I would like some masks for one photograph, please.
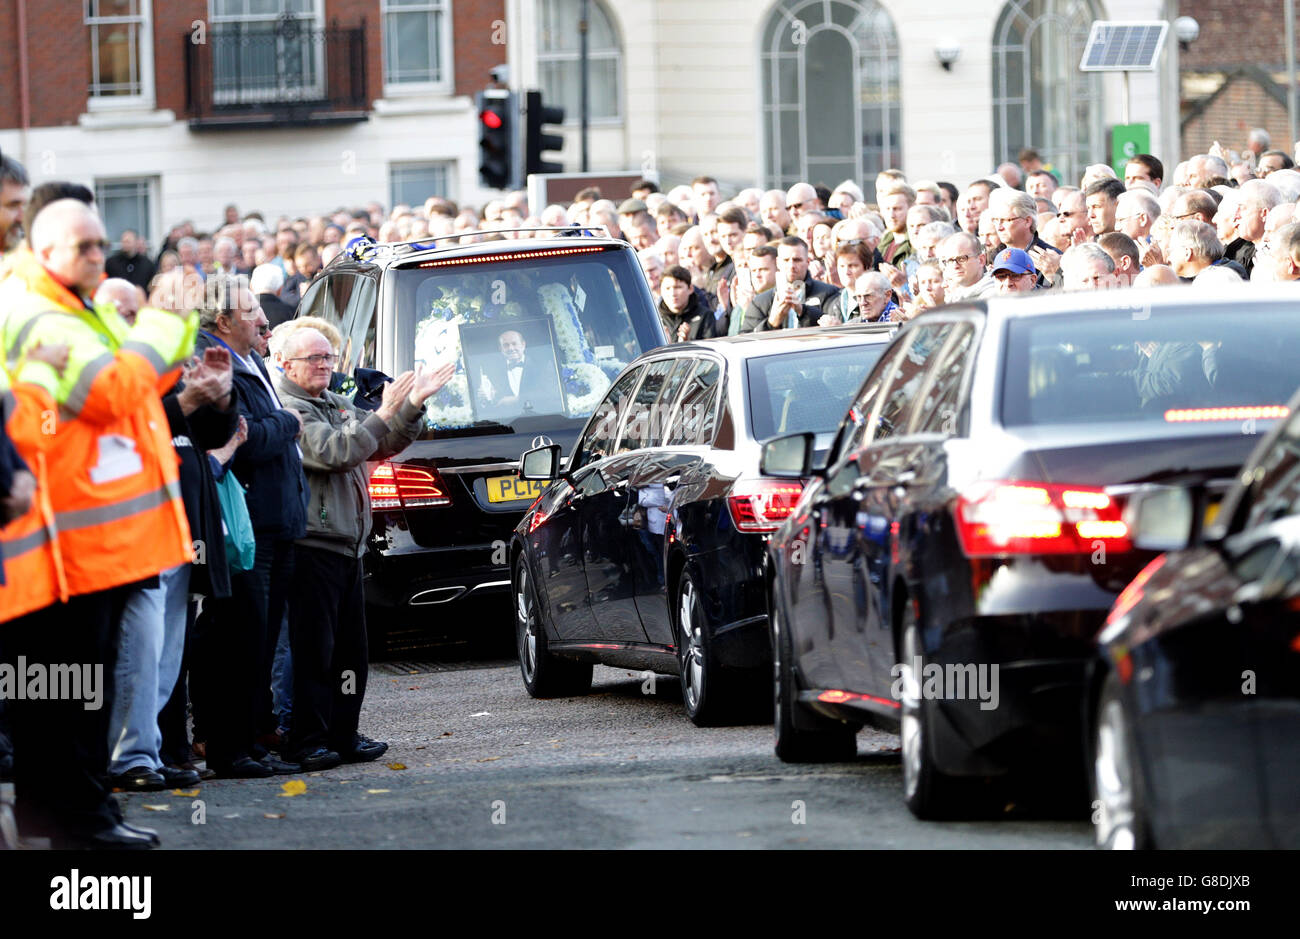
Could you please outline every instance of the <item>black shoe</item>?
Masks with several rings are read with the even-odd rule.
[[[352,747],[339,749],[341,760],[345,763],[356,763],[376,760],[388,750],[388,743],[375,741],[359,733],[355,735]]]
[[[302,772],[302,766],[297,763],[283,761],[272,755],[268,755],[259,761],[263,764],[270,767],[274,775],[290,775]]]
[[[145,836],[151,840],[151,847],[160,847],[161,841],[158,832],[152,829],[132,825],[122,821],[118,826],[132,832]]]
[[[159,772],[170,788],[181,788],[198,785],[200,781],[200,774],[196,771],[170,766],[163,766]]]
[[[218,778],[265,778],[274,774],[271,767],[245,756],[235,760],[230,764],[224,766],[220,765],[209,767],[214,770]]]
[[[298,752],[291,757],[292,761],[299,764],[302,772],[312,772],[330,769],[339,766],[342,760],[338,753],[323,747],[318,747]]]
[[[73,838],[61,838],[51,839],[53,847],[57,849],[88,850],[148,850],[158,846],[159,842],[156,835],[152,836],[129,828],[121,823],[111,828],[98,832],[93,835]]]
[[[163,776],[144,765],[129,768],[126,772],[110,776],[111,787],[128,792],[145,792],[160,791],[168,788],[167,782]]]

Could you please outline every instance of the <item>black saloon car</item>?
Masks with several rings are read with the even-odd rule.
[[[542,487],[521,482],[516,475],[519,454],[541,436],[568,449],[614,380],[632,359],[666,341],[648,287],[630,245],[579,229],[545,230],[527,238],[458,244],[458,238],[385,245],[363,243],[330,264],[306,292],[296,314],[322,317],[340,329],[344,343],[338,371],[355,377],[361,397],[382,373],[392,377],[407,369],[451,360],[458,367],[451,383],[427,402],[424,433],[398,457],[372,465],[369,489],[375,519],[364,561],[372,643],[387,630],[457,622],[464,601],[494,594],[507,616],[510,576],[506,549],[513,529]]]
[[[687,716],[699,726],[732,720],[765,699],[770,664],[764,570],[764,540],[791,511],[803,487],[800,481],[763,478],[758,472],[760,440],[794,430],[807,431],[825,447],[862,379],[884,349],[895,326],[868,326],[761,333],[671,347],[643,355],[618,379],[583,431],[563,472],[559,444],[530,450],[520,463],[523,477],[552,483],[519,525],[512,548],[519,656],[524,684],[535,698],[582,693],[590,687],[593,663],[680,674]]]
[[[1197,488],[1151,487],[1133,505],[1134,540],[1155,547],[1182,548],[1154,559],[1120,595],[1100,636],[1093,687],[1094,824],[1098,845],[1109,848],[1300,848],[1300,395],[1290,401],[1290,416],[1257,447],[1209,525],[1204,524],[1208,495]]]
[[[901,731],[905,802],[921,818],[966,811],[974,778],[1043,771],[1082,794],[1087,779],[1083,721],[1086,670],[1097,634],[1116,595],[1155,554],[1133,547],[1123,515],[1126,493],[1152,483],[1210,484],[1233,477],[1255,441],[1248,431],[1268,430],[1300,380],[1300,338],[1290,294],[1249,289],[1223,295],[1175,287],[1002,298],[938,309],[909,322],[863,385],[826,463],[816,466],[798,437],[768,442],[762,470],[768,476],[815,476],[790,519],[770,541],[777,755],[786,760],[835,759],[853,753],[856,728],[870,723]]]

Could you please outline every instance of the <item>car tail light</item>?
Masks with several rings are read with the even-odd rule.
[[[956,509],[958,533],[967,557],[1019,554],[1085,554],[1094,551],[1099,541],[1109,551],[1129,551],[1132,547],[1127,527],[1121,517],[1121,506],[1101,488],[1018,481],[994,481],[983,484],[959,496]]]
[[[372,509],[379,510],[387,509],[432,507],[449,505],[451,501],[444,482],[436,470],[403,464],[381,462],[375,467],[370,476],[368,485]]]
[[[737,481],[733,486],[727,500],[729,510],[736,528],[743,532],[773,532],[791,515],[803,491],[803,484],[800,480],[750,479]]]

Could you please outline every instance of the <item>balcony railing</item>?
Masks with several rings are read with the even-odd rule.
[[[285,18],[272,22],[225,23],[212,28],[202,42],[194,42],[192,33],[185,33],[186,83],[186,111],[193,129],[224,127],[241,128],[354,122],[366,120],[370,106],[367,91],[366,30],[364,23],[356,27],[310,28],[297,19]]]

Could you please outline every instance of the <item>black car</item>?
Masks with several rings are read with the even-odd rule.
[[[517,479],[518,454],[543,438],[568,449],[598,402],[630,361],[665,341],[653,299],[630,245],[579,229],[534,231],[531,237],[460,244],[459,238],[384,245],[363,242],[330,264],[305,294],[296,314],[322,317],[338,327],[345,342],[338,371],[355,376],[360,398],[383,376],[451,360],[458,366],[453,381],[427,403],[424,433],[398,457],[371,466],[370,493],[375,519],[364,562],[371,638],[400,626],[454,623],[465,600],[495,594],[503,614],[508,611],[509,572],[507,546],[513,529],[542,488]]]
[[[1094,774],[1094,825],[1099,846],[1111,848],[1300,848],[1300,398],[1290,401],[1290,415],[1253,453],[1210,524],[1204,524],[1207,495],[1197,488],[1151,487],[1132,506],[1135,542],[1180,549],[1158,557],[1121,593],[1101,634],[1091,685]]]
[[[871,326],[761,333],[676,346],[643,355],[620,377],[584,429],[564,472],[558,444],[528,451],[521,462],[522,477],[552,483],[520,523],[511,549],[521,672],[526,687],[535,698],[582,693],[589,689],[594,663],[680,674],[687,715],[699,726],[732,720],[766,697],[769,656],[763,543],[798,501],[802,482],[762,478],[757,471],[761,440],[794,430],[807,431],[826,447],[856,388],[885,347],[895,326]]]
[[[762,468],[767,476],[814,476],[791,519],[770,540],[777,755],[786,760],[836,759],[853,753],[856,728],[868,723],[901,731],[905,802],[921,818],[966,811],[975,778],[1044,773],[1083,794],[1087,777],[1083,727],[1085,674],[1095,638],[1116,595],[1155,554],[1133,547],[1123,515],[1126,492],[1151,483],[1209,484],[1233,477],[1261,431],[1267,431],[1300,380],[1300,336],[1289,294],[1248,290],[1222,295],[1175,287],[1001,298],[931,311],[908,323],[863,385],[826,463],[810,458],[811,441],[795,437],[768,442]]]

